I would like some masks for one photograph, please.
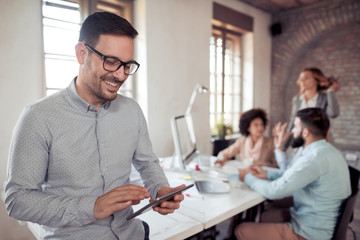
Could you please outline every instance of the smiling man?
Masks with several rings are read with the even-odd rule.
[[[80,66],[78,75],[67,88],[55,94],[40,100],[26,107],[15,127],[10,151],[5,193],[6,197],[5,202],[9,215],[19,220],[28,221],[39,224],[42,239],[148,239],[149,233],[148,225],[139,219],[126,220],[127,216],[133,213],[132,206],[149,197],[155,199],[179,188],[170,188],[167,180],[152,149],[144,116],[138,104],[132,99],[118,94],[119,89],[127,78],[138,70],[139,65],[134,59],[134,40],[138,33],[128,21],[112,13],[99,12],[91,15],[85,20],[80,31],[79,41],[75,48],[77,60]],[[172,200],[164,202],[153,210],[163,214],[173,213],[184,198],[183,194],[178,194]],[[132,163],[139,172],[144,183],[144,187],[130,184],[129,177]]]
[[[343,200],[347,198],[351,193],[349,171],[346,163],[341,153],[333,146],[325,140],[330,123],[325,111],[319,108],[307,108],[297,112],[292,132],[294,136],[294,142],[293,147],[303,147],[301,154],[297,158],[292,165],[283,172],[273,169],[265,170],[259,167],[251,167],[251,173],[244,169],[239,169],[240,180],[244,181],[249,187],[258,192],[268,199],[281,199],[290,195],[293,195],[294,206],[288,210],[278,209],[278,212],[272,211],[272,216],[281,216],[276,219],[269,220],[265,223],[243,223],[238,226],[235,233],[238,239],[255,240],[269,239],[276,240],[284,239],[291,240],[315,239],[320,240],[331,239],[338,216],[340,207]]]

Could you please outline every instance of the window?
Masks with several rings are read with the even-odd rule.
[[[74,47],[78,40],[80,25],[80,19],[79,4],[72,2],[60,0],[43,0],[43,28],[44,48],[45,68],[46,90],[47,95],[51,94],[63,88],[67,87],[70,82],[78,73],[78,64],[75,57]]]
[[[42,13],[43,11],[43,32],[44,48],[45,70],[46,95],[49,95],[59,90],[67,87],[72,79],[78,74],[79,67],[75,55],[75,46],[78,41],[80,28],[82,23],[81,12],[84,12],[77,0],[43,0]],[[124,17],[130,19],[130,12],[131,6],[127,1],[121,4],[121,1],[107,0],[100,1],[92,0],[88,0],[86,6],[96,5],[96,11],[106,11],[114,13]],[[130,76],[118,92],[129,97],[134,97],[133,89],[134,89],[133,77]]]
[[[210,95],[210,126],[212,130],[212,136],[219,136],[219,128],[225,124],[228,128],[236,132],[238,131],[239,117],[242,110],[241,97],[242,92],[241,59],[241,35],[227,31],[228,30],[217,27],[214,27],[213,33],[210,39],[210,85],[209,89]]]

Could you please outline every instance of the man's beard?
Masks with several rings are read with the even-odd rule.
[[[291,145],[294,148],[302,147],[303,146],[305,141],[303,137],[302,136],[302,130],[301,132],[295,139],[294,137]]]
[[[99,99],[101,99],[107,102],[108,101],[113,101],[117,96],[116,94],[112,96],[108,96],[103,92],[99,89],[100,90],[92,93]],[[103,75],[99,78],[103,81],[107,81],[115,83],[120,84],[120,88],[123,85],[124,81],[121,81],[117,78],[111,76],[105,75]]]

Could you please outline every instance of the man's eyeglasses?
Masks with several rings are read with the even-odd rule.
[[[112,57],[106,56],[95,49],[84,43],[87,49],[101,57],[103,60],[103,67],[106,71],[113,72],[117,71],[122,66],[124,66],[124,73],[127,75],[131,75],[135,74],[138,69],[140,65],[140,64],[133,60],[133,61],[124,62],[114,57]]]

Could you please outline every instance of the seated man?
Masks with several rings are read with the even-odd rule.
[[[294,206],[289,209],[290,213],[290,219],[284,219],[270,223],[242,223],[236,228],[235,233],[237,239],[255,240],[268,239],[276,240],[277,239],[331,239],[337,221],[339,209],[343,200],[347,198],[351,192],[348,167],[340,152],[325,140],[326,134],[330,125],[329,120],[325,113],[320,108],[307,108],[297,112],[297,114],[292,132],[297,147],[303,146],[303,152],[290,167],[284,171],[274,170],[271,169],[265,170],[259,167],[251,167],[251,174],[245,169],[239,169],[239,178],[243,181],[251,188],[269,199],[280,199],[293,194]]]

